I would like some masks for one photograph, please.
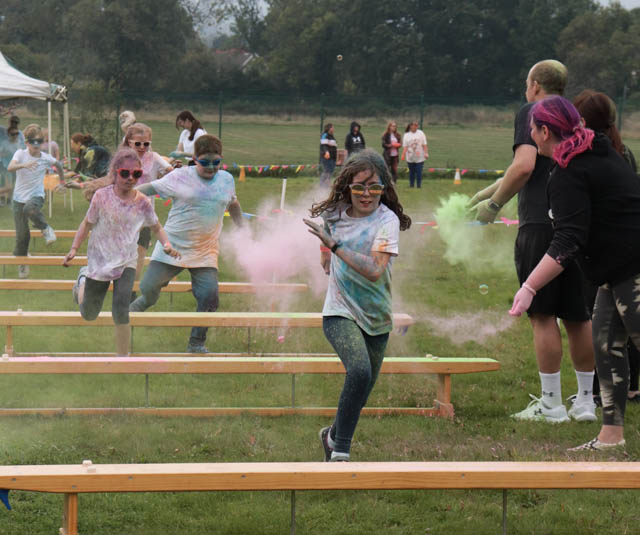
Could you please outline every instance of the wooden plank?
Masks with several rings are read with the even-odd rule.
[[[316,313],[219,312],[218,312],[131,312],[130,317],[130,326],[163,327],[251,327],[318,328],[322,327],[322,313]],[[48,312],[14,311],[0,311],[0,325],[15,326],[113,326],[111,312],[101,312],[96,320],[90,322],[83,319],[79,312],[62,311]],[[408,314],[394,314],[394,326],[399,327],[409,326],[414,322]]]
[[[79,465],[0,466],[0,489],[63,493],[177,491],[218,491],[303,490],[494,489],[640,489],[640,463],[634,462],[362,462],[340,463],[304,462],[274,462],[270,463],[211,463],[104,465],[93,465],[91,470]]]
[[[332,418],[336,413],[336,407],[120,407],[93,407],[85,408],[80,407],[76,408],[24,408],[0,409],[0,417],[15,416],[42,416],[57,417],[65,415],[72,416],[120,415],[131,414],[159,417],[188,417],[209,418],[223,416],[238,416],[248,414],[264,417],[299,416],[308,416]],[[380,417],[390,415],[407,415],[429,417],[440,417],[440,410],[433,408],[401,407],[364,407],[360,415]]]
[[[11,357],[7,359],[0,359],[0,374],[24,374],[35,373],[58,374],[299,374],[303,373],[316,374],[341,374],[345,371],[342,362],[336,357],[319,357],[315,358],[295,357],[278,357],[274,358],[256,357],[132,357],[126,358],[104,357],[41,357]],[[452,358],[447,363],[417,358],[388,358],[383,361],[380,373],[387,374],[447,374],[439,377],[449,378],[449,386],[446,396],[438,392],[438,399],[442,402],[450,403],[450,373],[472,373],[499,370],[499,363],[491,359],[479,359],[475,362],[462,361],[457,365]]]
[[[304,292],[308,290],[308,285],[299,283],[292,283],[256,284],[244,282],[219,282],[219,293],[226,293],[250,294],[259,293],[290,292]],[[64,291],[71,291],[76,280],[40,279],[0,279],[0,290],[23,290]],[[162,288],[162,292],[191,292],[191,281],[171,281],[168,286]],[[134,290],[139,291],[139,281],[134,282]],[[110,285],[109,291],[112,291],[114,285]]]
[[[58,266],[62,267],[64,256],[52,255],[28,256],[14,256],[4,254],[6,255],[0,255],[0,265],[28,265],[51,266]],[[82,266],[87,265],[87,256],[77,256],[68,263],[73,266]],[[151,257],[145,257],[145,265],[149,264]]]
[[[76,230],[54,230],[57,238],[71,238],[75,237]],[[0,238],[15,238],[15,229],[0,229]],[[30,232],[32,238],[38,237],[42,237],[42,231],[34,229],[33,228]]]
[[[64,497],[63,518],[63,526],[61,529],[61,535],[78,535],[78,497],[77,493],[65,493]]]

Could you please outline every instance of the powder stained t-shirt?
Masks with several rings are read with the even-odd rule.
[[[141,160],[142,164],[143,174],[141,178],[137,182],[138,185],[154,181],[162,174],[164,170],[170,168],[171,166],[158,152],[148,151],[143,156]]]
[[[392,255],[384,272],[376,282],[372,282],[349,266],[335,254],[332,254],[328,289],[323,309],[322,316],[340,316],[354,320],[361,329],[373,336],[392,331],[391,279],[392,258],[398,255],[399,227],[399,220],[395,213],[381,203],[374,213],[369,216],[361,218],[353,218],[346,214],[347,205],[340,207],[333,212],[323,214],[326,231],[346,249],[370,256],[372,252],[384,252]]]
[[[34,161],[38,163],[33,169],[21,168],[16,171],[16,180],[13,195],[13,200],[17,202],[24,203],[35,197],[45,197],[44,186],[44,179],[47,169],[58,160],[45,152],[41,152],[39,156],[35,157],[30,155],[28,149],[18,149],[11,160],[21,164],[29,163]]]
[[[218,267],[219,237],[223,224],[224,212],[232,201],[236,199],[234,179],[229,172],[219,170],[211,180],[201,178],[198,174],[195,166],[177,168],[152,184],[159,196],[172,199],[172,205],[164,228],[173,247],[182,254],[180,258],[173,258],[164,252],[161,244],[157,242],[152,255],[152,259],[164,263],[187,268],[202,267]]]
[[[141,193],[136,191],[136,197],[131,200],[123,200],[115,194],[114,186],[112,185],[97,190],[92,199],[86,217],[88,222],[92,224],[92,230],[89,239],[87,254],[88,258],[88,270],[86,275],[93,280],[108,281],[120,278],[125,268],[130,267],[135,269],[138,255],[137,250],[138,233],[143,226],[150,227],[159,222],[154,210],[151,200]]]

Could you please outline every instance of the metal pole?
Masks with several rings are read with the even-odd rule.
[[[324,108],[324,97],[325,95],[323,91],[320,96],[320,105],[321,111],[320,126],[320,130],[321,134],[323,132],[324,124],[325,109]]]
[[[625,77],[625,81],[623,86],[623,90],[622,97],[619,108],[618,121],[618,131],[622,131],[622,124],[623,120],[622,117],[624,112],[625,100],[626,102],[628,88],[627,85],[627,80]]]
[[[424,109],[424,93],[421,94],[420,105],[420,129],[423,130]]]
[[[120,110],[121,110],[120,97],[119,93],[116,93],[116,115],[115,122],[116,120],[115,137],[115,146],[116,148],[120,145],[121,141],[121,131],[119,122]]]
[[[222,139],[222,119],[223,107],[222,109],[223,103],[223,93],[221,90],[219,93],[219,126],[218,124],[219,136],[218,134],[219,139]]]

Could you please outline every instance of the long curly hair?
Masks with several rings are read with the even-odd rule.
[[[325,212],[334,210],[340,205],[351,204],[351,196],[349,187],[355,176],[362,172],[368,172],[372,176],[377,175],[385,187],[380,202],[385,205],[398,216],[400,224],[400,230],[407,230],[411,225],[411,218],[403,212],[403,208],[398,199],[397,191],[389,170],[381,155],[370,149],[365,149],[351,155],[334,181],[328,198],[321,202],[313,204],[310,211],[311,217],[317,217]]]

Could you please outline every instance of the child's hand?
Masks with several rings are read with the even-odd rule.
[[[70,263],[70,262],[75,256],[77,251],[76,249],[72,247],[67,255],[64,257],[63,262],[63,266],[65,267],[69,267]]]
[[[307,219],[303,219],[303,222],[309,227],[308,231],[319,238],[322,242],[324,246],[330,248],[336,243],[325,231],[323,227]]]
[[[326,159],[330,159],[330,154],[329,152],[325,152],[324,154],[324,158]]]
[[[174,258],[181,258],[181,254],[176,250],[173,248],[169,242],[167,242],[167,243],[163,245],[163,251],[170,256]]]
[[[22,163],[22,168],[32,170],[38,167],[38,161],[34,161],[27,162],[23,164]]]

